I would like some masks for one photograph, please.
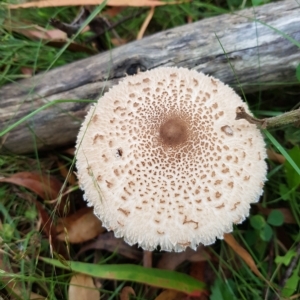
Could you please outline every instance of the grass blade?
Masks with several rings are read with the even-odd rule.
[[[287,152],[280,144],[272,135],[269,131],[265,130],[263,130],[264,133],[271,142],[279,151],[285,158],[287,160],[297,173],[299,176],[300,174],[300,170],[296,163],[294,161]]]
[[[45,262],[57,267],[67,269],[94,277],[107,279],[131,281],[141,283],[166,289],[170,289],[180,291],[193,296],[198,296],[205,290],[205,284],[185,274],[173,271],[164,270],[149,268],[145,268],[141,266],[129,264],[111,265],[105,264],[101,265],[79,262],[67,261],[65,265],[60,261],[48,258],[40,258]]]

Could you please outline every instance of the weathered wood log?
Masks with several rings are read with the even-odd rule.
[[[160,66],[181,66],[195,69],[214,76],[234,87],[239,92],[242,88],[246,93],[272,87],[277,83],[284,84],[296,83],[295,69],[300,60],[299,42],[300,38],[300,8],[296,1],[291,0],[270,4],[233,13],[210,18],[159,33],[128,44],[107,52],[67,65],[19,82],[5,86],[0,89],[0,129],[4,129],[45,104],[61,99],[96,99],[106,90],[127,74],[131,74]],[[2,150],[7,149],[15,153],[25,153],[32,152],[35,147],[42,150],[74,143],[80,125],[89,105],[85,102],[69,102],[67,103],[58,103],[39,112],[2,137]]]

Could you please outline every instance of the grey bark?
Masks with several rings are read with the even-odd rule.
[[[0,89],[0,129],[4,129],[45,104],[60,99],[90,99],[95,100],[106,90],[127,74],[135,74],[138,70],[142,71],[160,66],[175,66],[195,69],[214,76],[234,87],[239,94],[243,88],[245,93],[270,88],[277,84],[285,85],[296,83],[295,70],[300,60],[300,6],[295,0],[287,0],[206,19],[159,33],[74,63],[67,65],[19,82],[5,86]],[[81,122],[88,109],[89,104],[78,101],[71,103],[59,103],[41,111],[2,137],[1,150],[8,150],[15,153],[25,153],[32,152],[35,148],[43,150],[74,143]],[[296,40],[298,45],[290,40]]]

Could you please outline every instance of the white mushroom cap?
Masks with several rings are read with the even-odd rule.
[[[250,204],[259,200],[266,177],[266,154],[264,140],[259,130],[253,125],[244,120],[235,120],[236,108],[241,105],[249,113],[247,106],[232,89],[215,78],[188,69],[163,67],[128,77],[112,88],[91,108],[79,132],[77,143],[77,167],[80,186],[85,192],[85,198],[108,230],[114,230],[116,237],[122,237],[130,244],[138,243],[144,250],[152,250],[159,246],[161,250],[172,251],[184,251],[188,246],[194,249],[200,244],[208,245],[214,243],[217,238],[222,239],[224,234],[232,231],[233,224],[242,222],[249,214]]]

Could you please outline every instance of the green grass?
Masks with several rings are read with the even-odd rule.
[[[260,202],[261,206],[253,205],[249,219],[235,228],[233,235],[252,257],[256,265],[268,282],[259,279],[241,259],[222,241],[217,241],[214,245],[207,248],[212,258],[205,263],[205,283],[211,293],[209,299],[215,300],[244,299],[286,299],[300,292],[300,288],[297,281],[300,267],[299,259],[288,276],[287,271],[296,254],[296,250],[300,242],[299,228],[300,224],[300,136],[298,127],[286,127],[264,132],[267,144],[285,157],[286,162],[282,164],[268,160],[269,167],[268,180],[265,186],[265,192]],[[154,299],[161,292],[161,288],[172,288],[172,285],[163,285],[154,281],[160,276],[174,279],[188,285],[192,287],[195,282],[187,276],[192,263],[186,262],[178,267],[177,272],[160,272],[154,269],[150,271],[141,267],[142,261],[135,262],[135,266],[123,266],[134,262],[119,254],[103,250],[90,250],[76,258],[81,246],[67,243],[66,248],[68,258],[61,258],[50,245],[51,239],[45,234],[45,225],[38,226],[41,219],[35,201],[42,201],[35,194],[24,188],[0,182],[0,296],[9,298],[9,294],[18,289],[23,292],[19,299],[29,299],[29,290],[50,299],[67,299],[69,283],[74,271],[86,273],[102,278],[100,292],[104,299],[116,299],[124,286],[132,286],[136,294],[132,299]],[[22,72],[23,67],[32,68],[32,73],[46,72],[52,69],[89,56],[88,52],[70,51],[68,46],[74,42],[81,42],[91,34],[77,32],[67,43],[56,48],[40,40],[31,40],[20,34],[7,29],[5,22],[28,22],[27,26],[22,25],[23,29],[38,25],[44,28],[49,28],[49,18],[57,18],[65,22],[72,22],[78,10],[71,7],[20,10],[7,12],[2,2],[0,9],[0,87],[26,77]],[[72,190],[68,195],[64,210],[59,211],[59,203],[44,202],[44,210],[50,217],[54,227],[58,219],[67,210],[74,212],[83,206],[82,195],[76,184],[67,182],[72,173],[74,162],[73,156],[65,153],[64,149],[40,153],[36,152],[26,156],[0,154],[0,176],[7,177],[18,172],[40,172],[53,175]],[[249,7],[253,4],[262,4],[263,1],[241,1],[237,0],[219,1],[206,0],[172,6],[158,7],[147,31],[150,34],[185,24],[188,16],[194,21],[224,13],[243,7]],[[244,95],[256,117],[275,116],[299,105],[299,85]],[[123,23],[115,29],[121,38],[129,42],[135,39],[148,10]],[[0,136],[3,136],[17,126],[21,126],[41,110],[61,102],[75,100],[61,100],[45,105],[6,128],[0,128]],[[137,13],[140,8],[127,8],[111,20],[116,22],[129,14]],[[293,223],[283,222],[281,208],[288,209],[294,219]],[[111,48],[114,35],[111,32],[105,36],[106,44]],[[99,274],[104,268],[117,273],[114,277]],[[87,23],[104,8],[99,5],[85,23]],[[68,176],[63,174],[57,164],[58,159],[68,172]],[[163,253],[154,251],[154,262],[158,262]],[[131,280],[129,269],[135,271],[136,280]],[[150,298],[147,285],[155,285]],[[268,216],[263,213],[263,209],[269,209],[273,212]],[[293,43],[299,47],[299,42],[288,40]],[[56,259],[51,261],[40,257]],[[277,32],[287,38],[283,33]]]

